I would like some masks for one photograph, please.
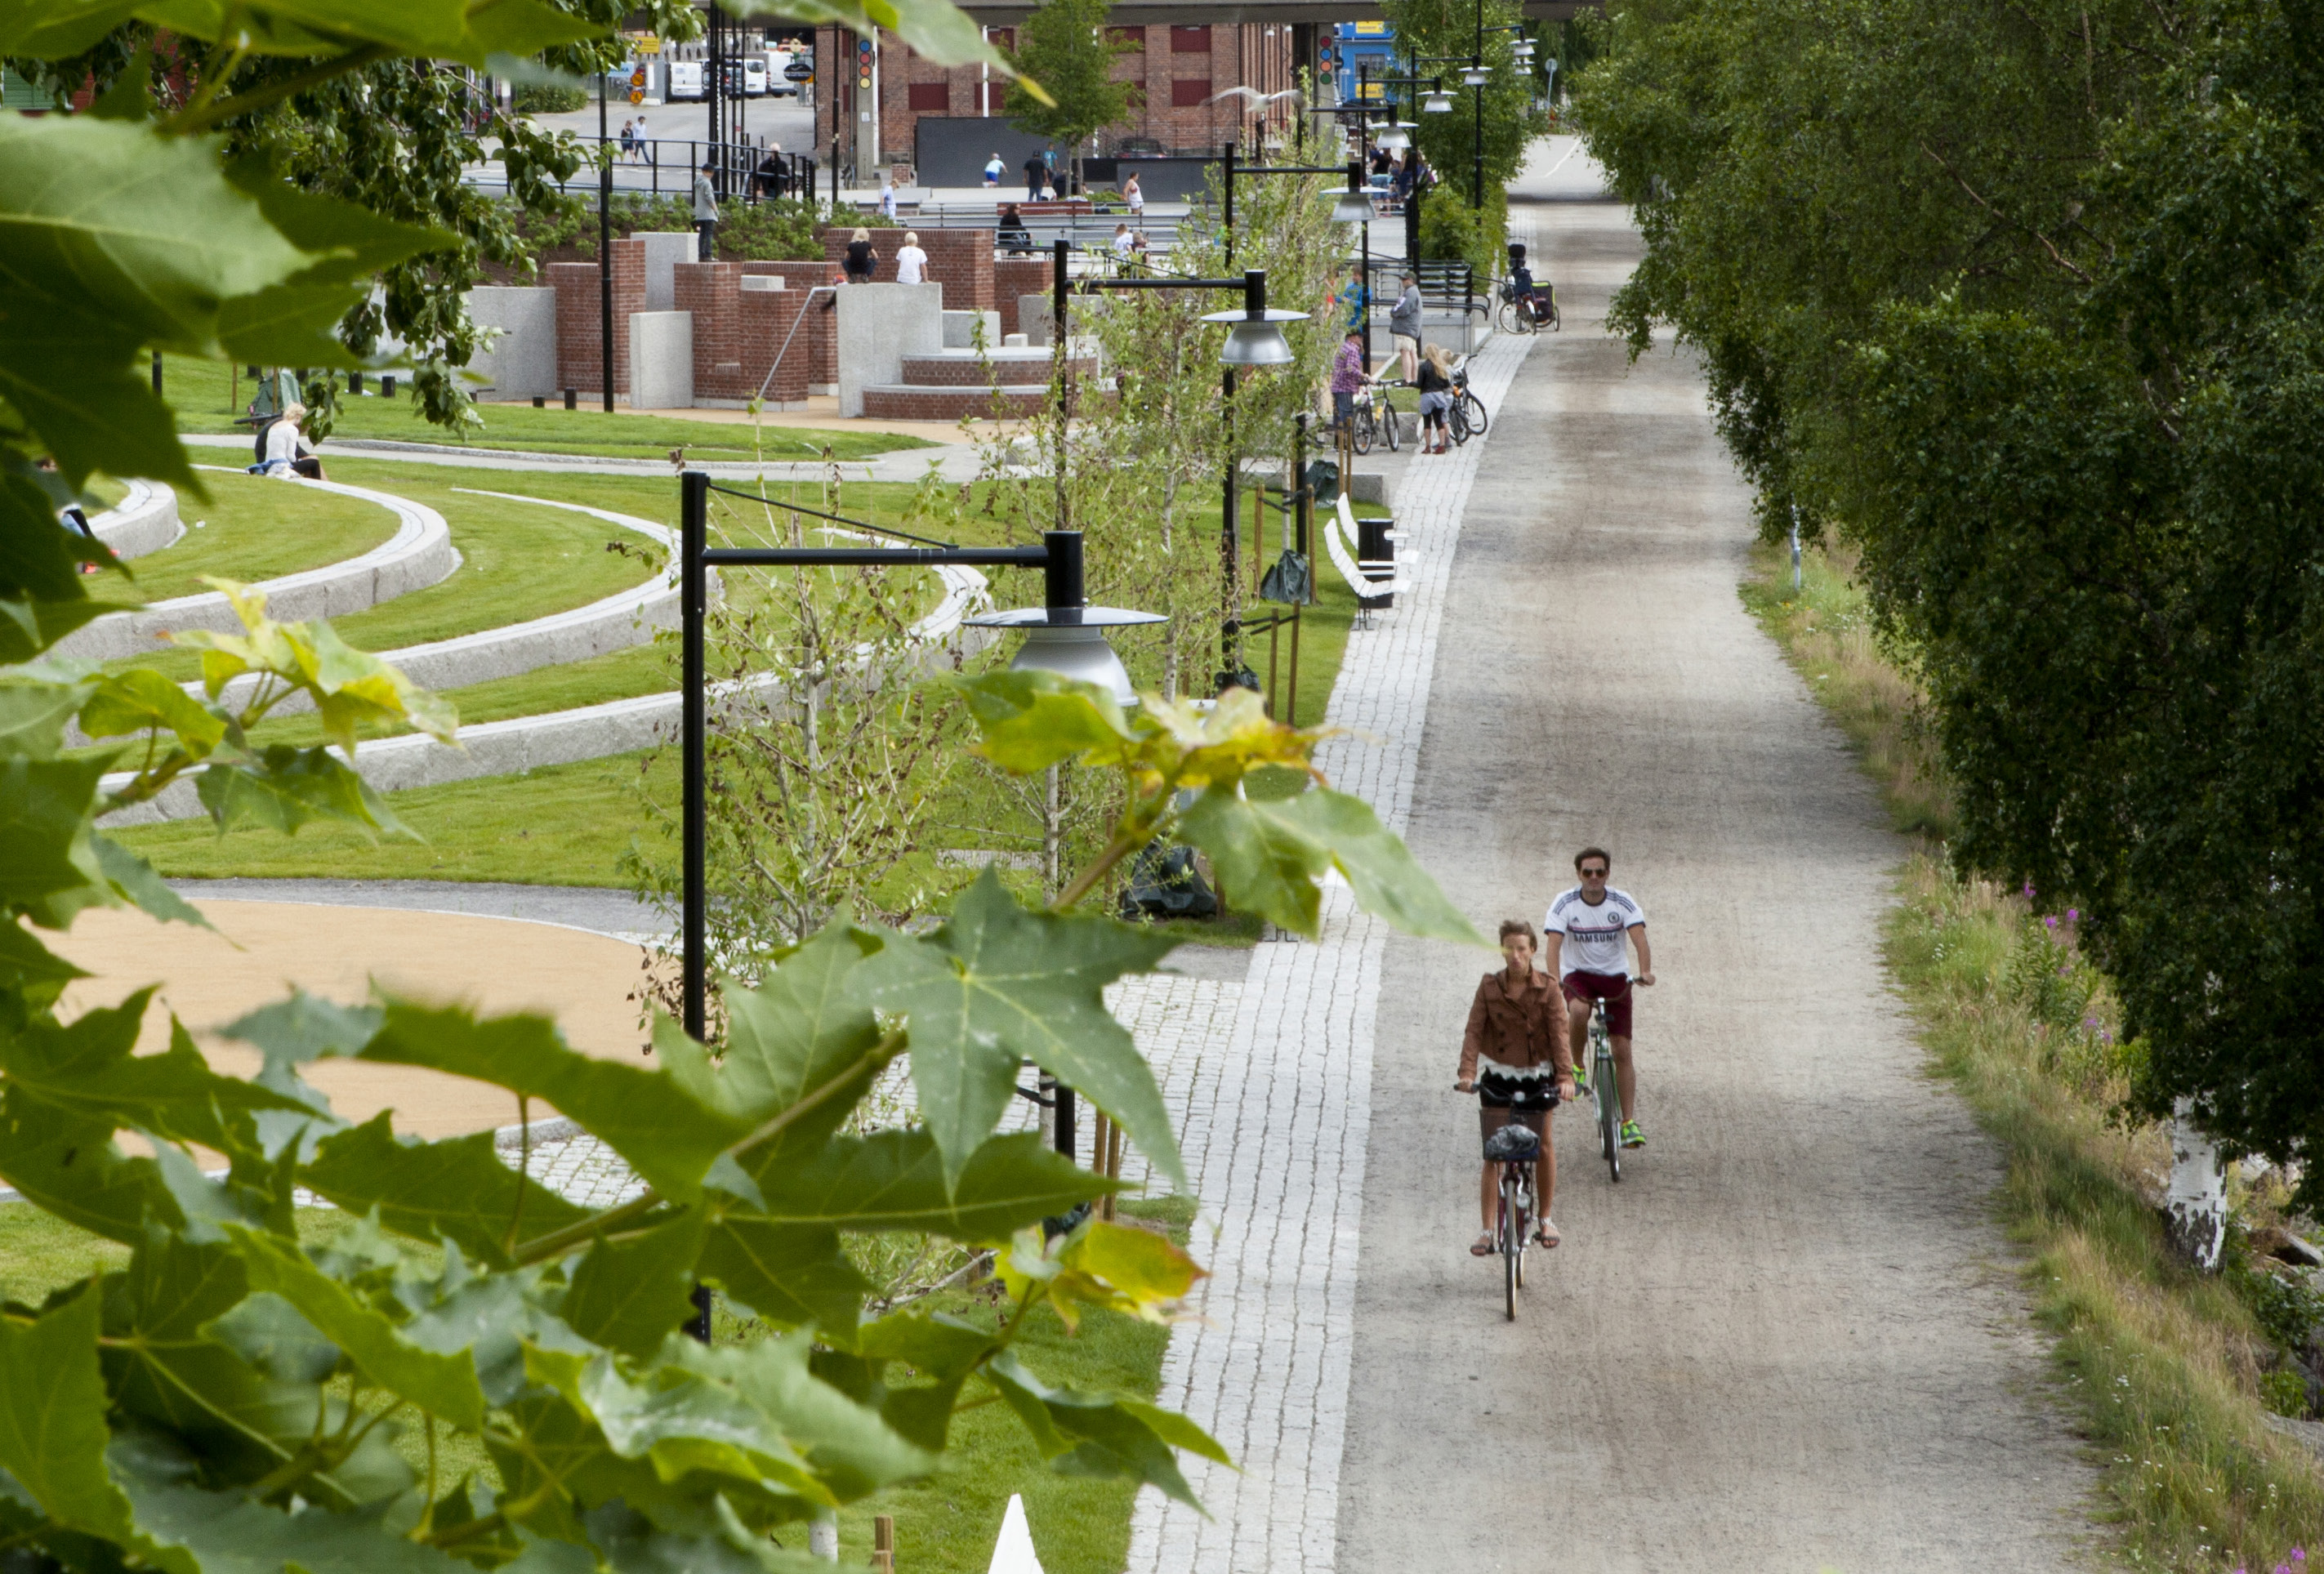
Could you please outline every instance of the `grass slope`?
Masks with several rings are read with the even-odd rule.
[[[679,446],[707,461],[749,462],[757,455],[789,462],[830,454],[840,460],[855,460],[887,452],[931,446],[925,439],[874,430],[837,430],[767,425],[755,449],[752,426],[732,422],[603,412],[602,409],[565,410],[497,403],[476,407],[481,424],[456,434],[424,422],[404,389],[394,399],[342,394],[341,413],[332,436],[585,456],[662,459]],[[163,389],[182,432],[248,432],[235,424],[255,391],[251,382],[223,364],[165,355]]]
[[[2208,1277],[2190,1272],[2166,1249],[2159,1220],[2157,1177],[2171,1163],[2161,1132],[2116,1117],[2128,1082],[2104,981],[2079,957],[2066,916],[2052,928],[2022,896],[1953,874],[1927,839],[1905,865],[1886,937],[1888,961],[1939,1069],[1955,1082],[2006,1156],[1998,1214],[2026,1256],[2023,1272],[2037,1319],[2052,1332],[2059,1389],[2101,1475],[2100,1520],[2113,1527],[2107,1560],[2123,1567],[2199,1570],[2273,1568],[2324,1542],[2324,1471],[2305,1448],[2269,1429],[2259,1391],[2268,1342],[2228,1275]],[[1858,748],[1901,829],[1935,839],[1950,827],[1950,798],[1918,718],[1914,688],[1874,642],[1849,561],[1808,555],[1803,593],[1792,594],[1787,566],[1763,553],[1743,598]]]
[[[92,592],[106,601],[139,604],[205,593],[202,576],[214,575],[250,583],[305,572],[363,555],[392,538],[399,526],[395,515],[377,503],[241,474],[199,471],[209,498],[180,497],[179,510],[187,532],[172,546],[126,564],[126,576],[98,576],[89,581]]]

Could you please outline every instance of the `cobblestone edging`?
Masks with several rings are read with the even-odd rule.
[[[1350,891],[1335,879],[1324,894],[1321,942],[1259,945],[1222,1047],[1190,1081],[1181,1137],[1192,1185],[1216,1232],[1196,1250],[1211,1271],[1193,1309],[1204,1320],[1178,1328],[1166,1357],[1158,1401],[1205,1426],[1240,1465],[1240,1473],[1182,1455],[1186,1476],[1210,1518],[1147,1490],[1136,1501],[1130,1565],[1130,1574],[1250,1574],[1277,1569],[1324,1574],[1335,1566],[1339,1472],[1346,1416],[1370,1105],[1373,1025],[1387,928],[1356,911]],[[1323,746],[1317,759],[1336,787],[1364,797],[1399,833],[1407,824],[1447,587],[1465,505],[1486,438],[1439,456],[1416,457],[1397,489],[1400,575],[1412,589],[1369,631],[1351,634],[1325,720],[1351,734]],[[1498,335],[1471,362],[1471,384],[1489,408],[1499,408],[1533,339]]]

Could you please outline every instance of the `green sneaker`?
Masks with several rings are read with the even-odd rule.
[[[1587,1065],[1577,1064],[1573,1070],[1573,1079],[1578,1093],[1590,1091],[1591,1084]]]
[[[1646,1145],[1637,1122],[1634,1120],[1624,1120],[1619,1128],[1620,1146],[1632,1149],[1641,1148]]]

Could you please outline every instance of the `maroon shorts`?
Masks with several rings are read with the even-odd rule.
[[[1564,975],[1561,980],[1563,995],[1570,1001],[1603,1000],[1605,1004],[1608,1031],[1611,1037],[1630,1038],[1632,1026],[1632,981],[1629,977],[1577,971]]]

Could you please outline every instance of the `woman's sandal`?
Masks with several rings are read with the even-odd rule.
[[[1545,1248],[1554,1248],[1560,1244],[1562,1237],[1554,1225],[1545,1220],[1536,1225],[1534,1234],[1535,1243]]]
[[[1470,1248],[1472,1256],[1483,1257],[1493,1255],[1496,1249],[1492,1231],[1480,1232],[1479,1238]]]

